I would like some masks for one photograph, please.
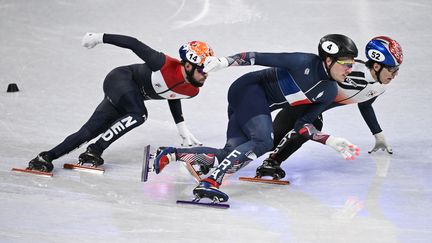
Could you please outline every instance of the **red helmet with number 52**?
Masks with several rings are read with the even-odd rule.
[[[369,41],[365,49],[365,54],[368,59],[391,67],[395,66],[399,66],[403,61],[403,52],[401,47],[398,42],[389,37],[385,36],[378,36]]]
[[[180,57],[183,61],[191,63],[197,66],[203,67],[203,64],[207,56],[213,56],[213,51],[210,46],[205,43],[206,42],[196,41],[192,41],[187,43],[180,47],[179,52]]]

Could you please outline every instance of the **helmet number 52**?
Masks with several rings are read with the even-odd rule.
[[[372,58],[379,61],[381,58],[379,57],[381,57],[380,53],[373,51],[371,53],[371,58]]]

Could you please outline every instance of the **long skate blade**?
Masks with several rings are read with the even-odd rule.
[[[229,204],[217,203],[208,203],[196,201],[181,200],[177,200],[176,203],[179,204],[186,204],[191,205],[204,206],[213,207],[215,208],[226,209],[230,208],[230,206]]]
[[[239,177],[239,180],[244,181],[252,182],[256,182],[272,184],[285,185],[289,185],[290,183],[289,181],[283,180],[267,179],[247,177]]]
[[[12,171],[17,172],[21,172],[31,174],[47,177],[53,177],[53,173],[49,172],[43,172],[34,170],[26,169],[16,168],[12,168]]]
[[[148,179],[148,174],[150,170],[149,168],[150,152],[150,145],[146,145],[144,148],[143,164],[142,169],[141,176],[141,180],[142,182],[146,182]]]
[[[201,178],[197,172],[190,163],[182,161],[180,161],[186,168],[188,171],[198,183],[201,181]]]
[[[104,168],[89,166],[81,165],[77,164],[73,164],[65,163],[63,166],[64,169],[68,169],[77,170],[85,172],[88,172],[102,174],[106,171],[105,170]]]

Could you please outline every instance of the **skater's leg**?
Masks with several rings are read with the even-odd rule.
[[[232,84],[228,92],[229,112],[229,122],[235,126],[229,126],[227,134],[227,144],[226,149],[231,151],[219,164],[209,177],[203,179],[197,187],[192,191],[196,196],[205,193],[210,194],[214,192],[215,195],[220,195],[220,191],[217,189],[221,184],[224,176],[236,163],[240,169],[248,161],[255,159],[272,148],[273,146],[272,131],[273,133],[270,111],[265,93],[261,84],[261,77],[255,73],[249,73],[241,77]],[[245,141],[240,144],[235,139],[231,148],[230,138],[238,139],[236,136],[230,137],[228,133],[243,134],[239,138]],[[226,193],[224,198],[228,199]]]
[[[137,85],[133,79],[132,71],[126,67],[119,67],[110,72],[107,76],[104,82],[104,91],[108,99],[115,108],[120,114],[103,132],[101,136],[95,143],[91,144],[87,147],[87,151],[80,155],[79,159],[81,163],[92,163],[96,165],[104,163],[101,157],[104,150],[109,147],[109,145],[134,128],[144,123],[147,117],[147,111],[143,102],[143,98]]]
[[[271,123],[271,116],[261,115],[252,119],[244,126],[244,130],[249,130],[250,131],[251,140],[238,146],[229,154],[225,158],[210,175],[210,176],[202,180],[198,186],[193,190],[193,194],[202,197],[217,197],[221,201],[227,201],[229,196],[218,189],[222,182],[223,178],[226,173],[233,173],[243,167],[249,162],[261,155],[264,151],[268,151],[272,146],[271,132],[272,128]],[[261,129],[255,129],[258,124]]]
[[[101,104],[100,104],[87,123],[77,132],[69,136],[60,144],[51,150],[44,153],[45,159],[39,159],[43,156],[39,156],[32,160],[29,164],[34,163],[47,161],[51,163],[51,161],[75,149],[82,144],[92,139],[108,129],[116,119],[126,112],[121,107],[123,99],[128,100],[128,97],[124,98],[125,95],[133,92],[135,97],[137,92],[140,96],[139,88],[133,80],[131,69],[130,70],[125,67],[119,67],[110,72],[104,80],[104,87],[105,97]],[[143,118],[137,116],[144,114],[146,115],[146,111],[142,101],[142,95],[139,102],[141,105],[138,110],[133,107],[133,112],[138,111],[129,117],[123,116],[128,122],[136,116],[136,124],[142,121]],[[106,148],[108,144],[96,144],[94,151],[96,152],[100,152],[99,157],[105,147]],[[139,99],[133,98],[134,102]],[[122,117],[118,121],[122,122]],[[127,104],[130,102],[126,101],[124,102]]]
[[[105,98],[98,106],[92,115],[89,119],[80,129],[80,130],[69,136],[61,143],[49,151],[47,152],[52,155],[52,159],[56,159],[72,151],[80,146],[84,143],[87,142],[96,137],[104,131],[110,126],[112,122],[116,120],[120,115],[111,103]]]
[[[113,142],[134,128],[142,124],[147,118],[147,110],[144,105],[143,99],[138,86],[133,79],[132,71],[126,67],[118,67],[108,74],[104,81],[103,88],[106,95],[109,100],[122,116],[119,116],[94,144],[90,146],[95,150],[102,152]]]
[[[200,147],[186,148],[162,147],[158,148],[155,159],[153,161],[153,167],[156,174],[161,173],[164,168],[170,163],[176,161],[180,161],[191,164],[192,166],[197,165],[201,168],[196,172],[199,174],[207,174],[214,164],[217,156],[221,157],[225,152],[221,149],[210,147]]]
[[[177,148],[177,153],[182,154],[182,153],[187,154],[214,154],[218,161],[222,161],[235,147],[248,141],[247,134],[243,133],[242,129],[239,124],[231,107],[228,107],[228,120],[226,136],[227,140],[225,145],[223,149],[202,146],[190,148]]]
[[[272,150],[274,150],[276,147],[281,141],[286,134],[294,128],[295,121],[296,121],[298,117],[297,117],[295,112],[293,111],[295,108],[288,105],[287,105],[279,111],[276,115],[273,121],[274,139],[274,146]]]
[[[135,128],[144,123],[147,118],[147,110],[144,105],[141,94],[137,91],[132,91],[122,96],[122,97],[119,101],[117,109],[124,115],[114,121],[111,125],[91,147],[96,150],[102,152],[111,144],[125,134],[131,130]]]
[[[301,147],[304,143],[308,141],[308,139],[304,138],[304,137],[297,134],[293,135],[294,134],[290,134],[291,128],[282,138],[276,147],[269,156],[269,158],[274,160],[278,162],[280,164],[284,161]],[[313,124],[318,130],[322,130],[323,125],[321,117],[320,115],[317,120],[316,119]]]
[[[96,137],[103,131],[108,128],[111,123],[119,114],[105,97],[98,106],[88,121],[76,132],[70,135],[61,143],[52,149],[41,153],[35,158],[29,162],[29,168],[32,169],[46,171],[52,171],[53,168],[52,161],[72,151],[77,148],[82,144]]]
[[[221,161],[231,152],[238,146],[248,141],[249,140],[246,134],[242,130],[234,114],[229,117],[230,118],[228,122],[227,131],[226,135],[227,139],[225,146],[221,149],[210,147],[205,147],[183,148],[177,148],[177,153],[180,154],[184,153],[187,154],[214,154],[217,160]]]
[[[271,116],[265,93],[260,84],[251,84],[241,86],[233,86],[237,89],[241,89],[241,94],[231,88],[229,94],[230,109],[232,109],[232,114],[230,120],[232,124],[236,124],[233,128],[229,127],[228,131],[239,135],[241,131],[245,138],[242,144],[234,143],[236,147],[230,149],[232,152],[226,157],[220,163],[213,173],[207,178],[219,185],[220,185],[226,172],[234,166],[238,169],[242,168],[245,163],[255,159],[270,150],[273,146],[272,132],[273,132]],[[238,95],[242,95],[241,99]]]
[[[238,170],[243,167],[249,162],[253,160],[262,155],[272,148],[273,141],[271,136],[272,132],[271,117],[268,115],[260,115],[251,119],[244,125],[242,130],[246,133],[248,133],[249,140],[246,142],[235,147],[229,155],[224,158],[220,163],[213,173],[209,177],[210,179],[216,181],[220,185],[222,182],[224,175],[229,171],[232,173]]]
[[[154,161],[154,168],[156,173],[159,174],[170,162],[177,161],[182,161],[193,165],[198,164],[200,167],[200,172],[203,174],[207,174],[212,167],[216,166],[214,162],[221,162],[234,148],[248,140],[247,136],[243,133],[236,120],[230,116],[227,132],[227,141],[223,149],[201,146],[189,148],[184,148],[162,147],[158,149],[157,155]]]
[[[304,144],[309,140],[298,134],[294,133],[287,132],[276,147],[257,169],[256,172],[256,177],[270,176],[276,179],[280,179],[285,177],[285,172],[280,166],[282,162],[286,160]],[[317,129],[321,130],[323,125],[321,115],[313,124]]]

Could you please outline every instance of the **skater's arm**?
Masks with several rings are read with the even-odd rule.
[[[182,141],[181,145],[184,146],[190,146],[197,145],[201,146],[202,144],[199,140],[195,138],[186,125],[186,124],[183,117],[181,104],[181,100],[180,99],[176,99],[174,100],[168,100],[169,105],[171,113],[173,117],[177,127],[180,138],[181,137]]]
[[[340,154],[344,159],[349,160],[354,160],[355,156],[359,155],[360,151],[358,147],[347,140],[347,139],[339,137],[335,137],[324,133],[318,130],[311,124],[306,124],[300,129],[299,134],[304,137],[314,141],[319,142],[330,147]],[[295,134],[295,129],[291,131]]]
[[[307,53],[301,53],[297,52],[293,53],[263,53],[255,52],[255,65],[258,65],[270,67],[276,67],[283,68],[289,70],[296,69],[301,63],[308,62],[312,58],[316,57],[316,55]]]
[[[135,53],[139,57],[149,66],[152,71],[158,70],[162,67],[165,62],[165,56],[163,53],[156,51],[143,43],[136,38],[122,35],[104,34],[103,37],[103,43],[110,44],[129,49]]]
[[[315,128],[313,123],[318,117],[322,112],[326,110],[326,105],[323,103],[316,103],[314,104],[308,105],[308,108],[303,115],[298,119],[296,121],[294,125],[294,131],[300,135],[308,139],[325,144],[327,139],[330,135],[324,133]]]
[[[378,97],[376,97],[372,99],[358,104],[359,109],[363,118],[364,119],[375,138],[375,144],[373,148],[369,151],[368,152],[370,153],[375,152],[379,150],[384,150],[391,154],[393,153],[392,148],[387,142],[383,132],[379,124],[373,108],[372,104],[376,99]]]
[[[307,61],[317,55],[312,54],[304,53],[271,53],[249,52],[243,52],[231,56],[225,57],[210,57],[206,58],[204,66],[205,66],[204,71],[206,72],[215,71],[231,66],[239,66],[258,65],[270,67],[277,67],[284,68],[289,70],[294,69],[302,62]]]
[[[301,117],[298,118],[294,124],[294,131],[298,132],[307,124],[313,124],[318,117],[325,111],[329,109],[332,105],[335,98],[337,94],[337,88],[333,84],[335,83],[329,82],[320,82],[319,87],[315,92],[316,93],[315,97],[320,94],[325,93],[325,95],[321,95],[320,97],[315,99],[315,103],[309,104],[304,107],[306,107]],[[313,138],[307,137],[309,140]]]
[[[184,121],[182,110],[181,101],[180,99],[175,99],[171,100],[168,100],[169,107],[174,120],[176,124],[177,124]]]
[[[111,34],[97,33],[86,33],[82,40],[82,45],[88,48],[92,48],[98,44],[102,43],[111,44],[120,47],[129,49],[132,51],[147,64],[152,71],[156,71],[160,69],[164,65],[165,61],[165,55],[161,52],[156,51],[143,43],[137,39],[133,37],[122,35]]]
[[[374,98],[369,100],[358,104],[358,107],[363,118],[372,133],[372,134],[376,134],[382,132],[382,130],[379,124],[373,108],[372,104],[376,99],[377,97]]]
[[[353,144],[344,138],[335,137],[324,133],[320,131],[312,124],[322,112],[326,110],[328,104],[314,103],[316,104],[309,105],[308,104],[309,108],[301,118],[296,121],[293,131],[306,138],[323,144],[328,146],[332,148],[342,155],[343,159],[351,160],[359,155],[359,149]]]

